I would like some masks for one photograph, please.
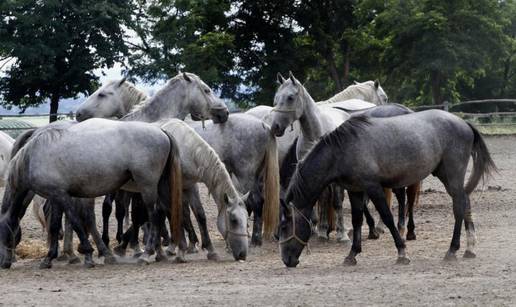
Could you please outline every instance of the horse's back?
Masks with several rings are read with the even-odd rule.
[[[54,182],[53,188],[63,189],[73,194],[78,194],[82,197],[93,197],[99,195],[89,195],[90,192],[102,190],[107,193],[119,187],[129,179],[139,176],[159,177],[166,163],[170,148],[170,142],[167,136],[155,125],[133,122],[129,123],[98,119],[91,119],[63,129],[49,129],[35,136],[33,140],[24,147],[30,145],[25,154],[30,157],[30,180],[43,189],[50,188],[45,182]]]
[[[350,146],[350,150],[354,153],[348,157],[355,160],[351,164],[358,170],[381,174],[384,182],[387,186],[391,184],[395,187],[405,186],[421,180],[434,171],[441,161],[447,157],[469,155],[473,140],[473,133],[467,124],[459,118],[447,112],[437,110],[433,110],[386,118],[368,118],[369,124],[360,133],[358,138]],[[398,178],[404,178],[405,182],[397,182]],[[405,173],[412,172],[409,176]]]

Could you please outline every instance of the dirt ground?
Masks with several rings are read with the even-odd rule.
[[[100,264],[92,269],[84,269],[81,264],[71,265],[56,262],[51,270],[38,270],[39,259],[21,259],[9,270],[0,271],[0,305],[10,306],[19,305],[29,306],[90,305],[144,306],[161,305],[256,305],[260,306],[393,305],[419,306],[430,305],[516,305],[516,137],[488,137],[487,141],[493,157],[499,169],[499,174],[485,185],[483,191],[475,191],[471,197],[478,238],[476,259],[459,259],[455,264],[441,261],[451,241],[453,221],[451,201],[440,183],[432,177],[425,180],[420,205],[416,210],[416,223],[417,241],[408,242],[408,255],[412,261],[408,266],[395,265],[396,251],[391,236],[385,234],[377,241],[364,241],[362,254],[357,257],[358,265],[354,267],[343,267],[342,262],[350,247],[338,244],[333,239],[325,243],[313,239],[310,245],[312,254],[303,253],[300,265],[294,269],[287,269],[280,260],[277,244],[267,242],[263,248],[251,249],[247,262],[236,262],[224,251],[222,239],[213,226],[215,207],[204,192],[205,207],[208,213],[212,237],[223,260],[216,262],[207,261],[205,252],[188,256],[189,262],[185,264],[169,262],[141,266],[133,263],[114,265],[102,265],[102,259],[95,259]],[[44,236],[30,211],[22,222],[25,242],[41,244]],[[463,235],[461,255],[465,246],[465,231]],[[349,209],[345,222],[350,225]]]

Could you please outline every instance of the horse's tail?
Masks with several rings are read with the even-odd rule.
[[[263,209],[263,229],[264,237],[268,239],[272,238],[277,229],[279,222],[280,187],[279,170],[278,154],[276,138],[267,127],[268,133],[268,139],[264,163],[264,169],[263,178],[264,182],[263,189],[264,202]]]
[[[471,124],[467,123],[471,129],[474,135],[474,139],[471,154],[473,161],[473,169],[467,184],[466,183],[465,190],[467,194],[471,194],[481,179],[483,180],[493,172],[497,172],[497,168],[491,157],[488,149],[482,137],[476,128]]]
[[[12,148],[11,153],[11,158],[15,156],[18,151],[25,145],[32,136],[36,130],[37,129],[31,129],[25,131],[18,136],[15,141]]]
[[[168,136],[170,143],[170,149],[167,166],[165,167],[164,174],[168,173],[168,178],[170,198],[170,211],[171,217],[169,220],[172,237],[175,242],[180,242],[182,229],[182,216],[183,212],[182,203],[182,171],[179,150],[175,139],[171,133],[165,130],[161,130]]]

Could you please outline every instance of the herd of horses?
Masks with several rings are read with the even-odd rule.
[[[398,253],[397,263],[406,264],[410,262],[405,249],[405,240],[415,240],[413,209],[418,200],[421,181],[431,173],[441,181],[452,198],[455,223],[451,245],[445,256],[446,261],[456,259],[463,221],[467,235],[466,258],[474,257],[475,235],[469,196],[481,179],[497,169],[481,136],[472,125],[447,112],[434,110],[415,113],[404,106],[388,102],[387,96],[377,81],[358,82],[326,101],[315,102],[306,89],[291,73],[287,79],[278,74],[278,86],[273,106],[257,106],[243,113],[229,114],[227,107],[199,77],[190,73],[182,73],[171,79],[152,97],[148,97],[124,79],[108,82],[88,97],[76,112],[76,121],[61,121],[22,133],[15,141],[0,134],[0,170],[3,174],[5,189],[0,212],[0,267],[9,269],[15,260],[15,250],[22,234],[20,223],[30,203],[48,234],[48,252],[39,267],[50,268],[53,260],[59,256],[59,237],[64,233],[63,256],[71,262],[79,261],[72,248],[72,229],[80,240],[77,250],[84,255],[84,264],[88,267],[94,266],[91,236],[105,264],[118,262],[114,254],[124,256],[128,245],[141,263],[149,263],[153,254],[158,262],[175,255],[178,262],[186,261],[185,253],[196,251],[198,241],[190,216],[191,211],[198,224],[201,236],[201,248],[206,250],[208,259],[216,261],[219,257],[211,241],[198,184],[203,182],[217,206],[217,227],[234,259],[246,260],[249,246],[261,246],[263,239],[279,242],[282,261],[289,267],[295,267],[304,248],[315,232],[320,239],[328,240],[330,231],[336,230],[337,242],[352,242],[345,264],[354,265],[361,250],[361,231],[364,215],[369,227],[369,238],[376,239],[383,227],[376,226],[366,204],[371,201],[394,240]],[[112,251],[109,247],[108,225],[113,202],[116,206],[118,244]],[[96,228],[95,197],[105,196],[102,210],[103,228],[102,237]],[[352,229],[345,228],[343,205],[345,190],[351,202]],[[393,191],[399,202],[398,224],[396,228],[390,207]],[[472,173],[465,186],[466,171],[470,155],[473,161]],[[248,221],[253,216],[252,235],[248,231]],[[140,249],[140,230],[143,234],[144,250]]]

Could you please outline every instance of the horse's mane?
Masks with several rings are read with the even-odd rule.
[[[206,142],[189,126],[184,122],[178,119],[167,120],[162,127],[167,128],[172,125],[172,131],[179,144],[186,144],[181,146],[181,150],[189,150],[187,157],[181,156],[181,159],[192,159],[193,163],[196,167],[195,170],[197,178],[207,186],[210,193],[216,197],[222,197],[225,193],[231,198],[237,197],[238,193],[232,182],[231,178],[219,156],[210,145]],[[223,199],[217,199],[218,204],[222,203]]]
[[[135,85],[131,82],[125,81],[119,86],[121,97],[122,95],[122,101],[125,103],[126,111],[129,112],[134,109],[139,105],[141,105],[144,101],[148,99],[147,95],[143,92],[137,89]],[[114,82],[120,82],[115,80]]]
[[[329,146],[335,146],[340,151],[346,151],[346,145],[355,138],[360,137],[360,133],[368,126],[372,124],[371,123],[368,116],[359,115],[361,116],[352,117],[342,124],[335,130],[323,136],[319,141],[308,153],[303,160],[300,160],[295,171],[291,178],[287,192],[286,200],[287,202],[293,199],[308,199],[313,196],[308,194],[308,189],[305,189],[306,185],[304,176],[303,175],[303,167],[304,169],[306,159],[320,151],[322,147]]]
[[[296,138],[293,143],[288,150],[282,162],[280,169],[280,183],[282,188],[287,188],[295,170],[298,161],[297,158],[297,145],[298,139]]]
[[[359,115],[351,117],[333,131],[323,136],[319,142],[314,148],[323,143],[332,146],[338,146],[341,150],[346,150],[345,145],[350,141],[358,137],[365,127],[371,125],[370,117],[366,115]]]
[[[364,82],[351,85],[342,91],[333,96],[327,100],[318,102],[318,104],[327,104],[339,101],[342,101],[355,98],[362,96],[365,98],[364,100],[371,102],[374,101],[374,96],[371,95],[371,89],[374,88],[374,81],[369,80]]]

